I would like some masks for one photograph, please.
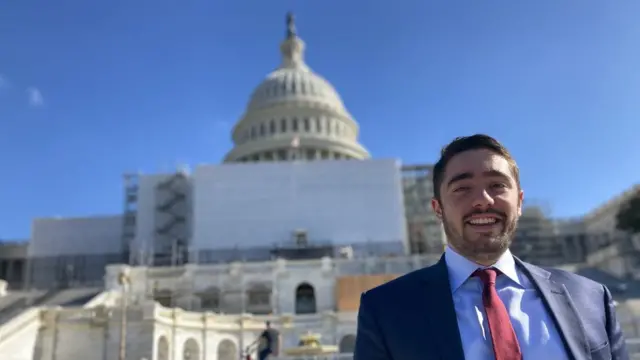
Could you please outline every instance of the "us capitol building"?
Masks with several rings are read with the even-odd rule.
[[[283,358],[297,359],[306,354],[321,355],[315,359],[352,359],[360,293],[413,270],[433,264],[439,259],[445,242],[441,225],[430,210],[431,186],[430,165],[405,165],[394,159],[372,159],[367,149],[358,142],[359,127],[330,83],[310,69],[304,59],[305,43],[297,35],[292,15],[288,15],[285,40],[280,44],[282,63],[253,91],[246,110],[232,130],[233,147],[220,164],[199,166],[192,171],[185,168],[166,174],[125,174],[123,214],[80,218],[46,218],[33,220],[30,240],[0,245],[0,357],[4,360],[139,359],[154,360],[238,360],[269,322],[282,333]],[[583,254],[570,261],[576,263],[585,259]],[[578,272],[577,265],[564,265]],[[557,244],[550,251],[557,255]]]

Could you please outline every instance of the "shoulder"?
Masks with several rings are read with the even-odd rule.
[[[545,267],[540,267],[532,264],[524,263],[526,269],[532,272],[536,271],[540,273],[545,272],[549,274],[549,279],[554,282],[564,285],[567,290],[572,294],[588,294],[593,295],[597,294],[604,295],[605,291],[607,291],[603,284],[586,277],[570,271],[555,268]]]
[[[577,273],[561,269],[555,268],[542,268],[550,273],[551,273],[551,277],[554,281],[562,283],[566,285],[576,285],[581,287],[590,288],[602,288],[603,284],[586,277]]]

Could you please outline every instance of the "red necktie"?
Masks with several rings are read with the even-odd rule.
[[[479,269],[474,272],[473,276],[479,277],[482,281],[484,286],[482,296],[491,337],[494,352],[496,360],[522,360],[522,353],[514,330],[512,326],[508,312],[504,304],[498,295],[496,288],[496,279],[499,272],[497,269],[492,268],[488,269]]]

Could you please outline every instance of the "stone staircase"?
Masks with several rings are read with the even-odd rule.
[[[103,293],[100,288],[79,288],[77,289],[53,290],[28,294],[15,294],[9,299],[3,298],[2,307],[0,311],[0,354],[11,354],[12,358],[18,360],[28,360],[33,359],[37,346],[42,319],[42,307],[61,306],[79,307],[91,302],[94,306],[110,298]]]

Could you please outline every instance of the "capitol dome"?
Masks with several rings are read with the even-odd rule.
[[[281,45],[282,62],[278,69],[267,75],[266,79],[254,90],[244,114],[233,128],[232,137],[235,146],[225,157],[224,162],[309,160],[334,159],[365,159],[370,157],[368,151],[358,143],[359,126],[346,109],[338,93],[329,82],[311,70],[304,61],[304,42],[297,36],[293,16],[288,13],[286,38]]]

